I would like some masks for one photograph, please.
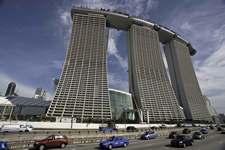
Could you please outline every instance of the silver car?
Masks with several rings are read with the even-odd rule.
[[[194,132],[193,136],[191,137],[194,139],[204,139],[205,138],[203,134],[200,132]]]

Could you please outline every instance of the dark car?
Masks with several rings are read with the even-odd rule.
[[[141,135],[140,139],[147,139],[154,138],[154,140],[157,136],[155,132],[146,132],[142,135]]]
[[[173,131],[175,132],[171,132],[169,135],[169,138],[175,138],[175,137],[180,135],[181,134],[176,131]]]
[[[101,141],[99,145],[99,147],[103,148],[112,149],[114,147],[121,147],[119,146],[127,147],[125,146],[129,145],[129,140],[123,137],[119,136],[113,136],[109,138],[104,141]]]
[[[42,150],[48,147],[48,148],[53,147],[57,147],[61,146],[59,147],[63,148],[68,144],[68,140],[67,136],[63,135],[51,135],[42,140],[36,141],[34,143],[34,147],[39,149]]]
[[[154,126],[152,127],[150,128],[152,129],[157,129],[159,128]]]
[[[222,128],[221,133],[221,134],[225,134],[225,129]]]
[[[191,133],[191,130],[189,129],[184,129],[183,132],[183,134],[186,134]]]
[[[194,132],[193,136],[191,137],[194,139],[204,139],[205,138],[203,134],[200,132]]]
[[[131,132],[135,132],[134,131],[138,132],[138,129],[133,126],[129,126],[126,128],[127,132],[133,131]]]
[[[222,127],[217,127],[217,131],[222,131]]]
[[[209,127],[211,128],[209,129],[214,130],[214,127],[212,126]]]
[[[181,135],[179,136],[178,136],[172,140],[171,141],[171,145],[174,146],[178,146],[187,147],[185,146],[189,145],[193,146],[194,145],[194,141],[193,138],[189,137],[190,136]]]

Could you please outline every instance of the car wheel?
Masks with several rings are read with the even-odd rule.
[[[45,149],[45,145],[40,145],[39,150],[44,150]]]
[[[113,145],[109,144],[108,149],[112,149],[112,146]]]
[[[25,132],[29,132],[29,130],[25,130]]]
[[[123,147],[126,147],[127,145],[126,141],[123,145]]]
[[[60,147],[63,148],[65,148],[66,144],[65,143],[61,143]]]
[[[186,144],[184,142],[183,145],[184,149],[186,146]]]
[[[20,133],[24,131],[19,131]]]
[[[9,131],[4,131],[4,134],[7,134],[8,132]]]
[[[191,142],[191,146],[195,145],[194,144],[194,142]]]

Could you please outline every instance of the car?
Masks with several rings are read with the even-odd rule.
[[[68,143],[68,139],[66,135],[53,135],[55,134],[51,135],[42,140],[36,141],[35,141],[33,145],[34,145],[35,148],[42,150],[46,148],[54,147],[58,147],[60,146],[62,148],[66,147],[66,146]]]
[[[175,137],[180,135],[181,134],[176,131],[174,131],[169,134],[169,138],[175,138]]]
[[[209,127],[211,128],[209,129],[214,130],[214,127],[212,126]]]
[[[119,147],[121,146],[125,147],[129,145],[129,140],[121,136],[113,136],[109,138],[104,141],[101,141],[99,145],[100,148],[104,148],[111,149],[115,147]]]
[[[5,142],[0,142],[0,148],[6,148],[7,146],[7,141],[3,141]]]
[[[99,131],[114,131],[114,129],[113,128],[105,127],[99,127]]]
[[[194,145],[194,141],[193,138],[192,138],[188,136],[182,135],[178,135],[180,136],[176,136],[172,141],[171,139],[171,145],[174,146],[178,146],[187,147],[185,146],[189,145],[193,146]]]
[[[152,127],[150,128],[152,129],[157,129],[159,128],[154,126]]]
[[[225,125],[221,125],[222,128],[225,128]]]
[[[160,127],[161,129],[166,128],[166,125],[164,124],[163,123]]]
[[[186,128],[186,129],[183,130],[183,134],[186,134],[191,133],[191,130]]]
[[[194,139],[204,139],[206,137],[200,132],[194,132],[193,136],[191,137]]]
[[[221,130],[221,134],[225,134],[225,129],[222,128]]]
[[[193,127],[196,127],[196,124],[192,124]]]
[[[205,129],[201,129],[200,132],[204,134],[208,134],[208,131]]]
[[[155,138],[154,139],[157,137],[156,133],[151,131],[152,132],[146,132],[142,135],[141,135],[140,139],[147,139],[147,140],[151,138]]]
[[[217,131],[222,131],[223,128],[221,127],[217,127]]]
[[[129,126],[126,128],[127,132],[131,131],[134,132],[134,131],[138,132],[138,129],[133,126]]]

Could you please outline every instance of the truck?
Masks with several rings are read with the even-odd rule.
[[[3,133],[12,132],[31,132],[33,128],[33,126],[31,125],[15,124],[5,124],[3,125],[2,126],[0,132],[5,132]]]

